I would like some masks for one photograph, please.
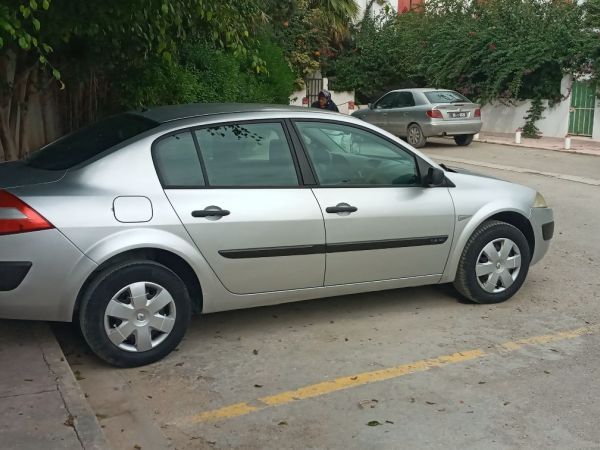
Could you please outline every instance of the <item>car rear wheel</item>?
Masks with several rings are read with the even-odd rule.
[[[454,136],[455,143],[459,146],[467,146],[471,144],[473,140],[474,135],[472,134],[468,134],[464,135],[458,135]]]
[[[530,249],[526,238],[519,229],[505,222],[490,220],[482,224],[469,239],[463,251],[459,265],[454,285],[458,292],[468,299],[478,303],[497,303],[507,300],[519,290],[527,275],[530,261]]]
[[[407,142],[411,145],[416,148],[420,148],[425,146],[427,140],[423,133],[421,128],[418,124],[414,123],[409,125],[407,129]]]
[[[113,365],[121,367],[134,367],[148,364],[159,360],[168,354],[179,344],[185,333],[191,316],[191,302],[186,285],[173,271],[158,263],[151,261],[134,261],[120,264],[104,271],[92,282],[82,299],[80,311],[80,327],[85,338],[90,347],[100,358]]]

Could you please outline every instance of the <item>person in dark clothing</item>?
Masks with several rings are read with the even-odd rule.
[[[330,92],[326,90],[321,90],[318,95],[318,100],[312,103],[311,107],[314,108],[325,109],[330,111],[339,112],[338,108],[331,98]]]

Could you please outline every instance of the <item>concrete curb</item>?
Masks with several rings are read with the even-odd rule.
[[[88,450],[107,450],[111,449],[103,433],[96,417],[79,386],[69,365],[55,337],[51,331],[48,324],[39,322],[31,325],[33,333],[40,347],[44,360],[53,376],[67,411],[73,419],[73,426],[83,449]]]
[[[508,142],[505,140],[484,137],[474,141],[475,142],[502,145],[521,148],[541,150],[546,150],[559,152],[571,154],[577,154],[593,156],[600,156],[600,151],[586,150],[579,150],[575,149],[568,150],[559,148],[555,148],[539,146],[528,145],[523,143],[519,144],[512,142]]]

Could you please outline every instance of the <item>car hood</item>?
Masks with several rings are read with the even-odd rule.
[[[28,166],[24,161],[16,161],[12,162],[6,162],[0,163],[0,189],[10,188],[56,182],[65,176],[66,170],[61,170],[53,171],[38,169]]]
[[[524,215],[528,216],[536,195],[536,190],[523,185],[487,176],[470,173],[466,173],[461,170],[461,172],[446,172],[446,176],[456,187],[448,189],[455,202],[457,214],[473,214],[481,208],[489,208],[496,211],[507,210],[521,211]]]
[[[488,175],[483,174],[465,169],[464,168],[452,167],[448,166],[444,164],[440,164],[440,165],[446,172],[463,174],[477,177],[494,179],[496,180],[505,181],[498,178]]]

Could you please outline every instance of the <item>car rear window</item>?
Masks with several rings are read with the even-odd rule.
[[[466,102],[470,102],[470,100],[458,93],[454,91],[432,91],[424,93],[430,103],[445,103]]]
[[[93,158],[105,150],[159,125],[157,122],[132,114],[121,114],[107,118],[48,144],[38,151],[32,154],[27,161],[27,166],[47,170],[64,170],[75,166]]]

